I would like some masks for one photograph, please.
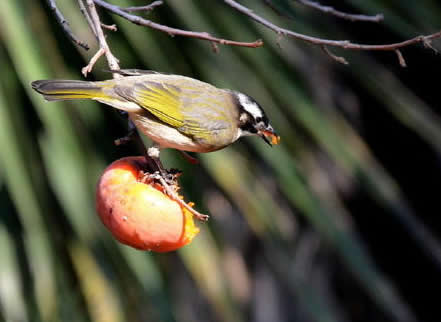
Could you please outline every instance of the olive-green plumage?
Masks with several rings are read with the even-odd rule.
[[[232,143],[242,135],[246,135],[240,128],[241,121],[240,116],[242,108],[237,97],[237,93],[229,90],[219,89],[209,84],[185,76],[162,74],[148,71],[130,70],[120,71],[125,77],[95,82],[68,80],[40,80],[32,83],[32,87],[49,101],[79,99],[92,99],[128,112],[130,117],[140,131],[149,137],[161,147],[168,147],[186,151],[201,152],[208,152],[220,149]]]

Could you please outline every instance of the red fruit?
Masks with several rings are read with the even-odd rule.
[[[142,170],[146,169],[146,162],[144,157],[127,157],[114,162],[105,170],[98,183],[96,197],[96,208],[102,222],[120,242],[138,249],[165,252],[175,250],[191,242],[194,237],[198,234],[199,230],[194,223],[192,214],[163,192],[160,186],[153,183],[149,184],[142,182],[143,174]]]

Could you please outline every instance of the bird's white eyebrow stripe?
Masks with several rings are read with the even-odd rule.
[[[261,110],[257,104],[257,103],[254,102],[250,100],[250,98],[245,95],[241,93],[237,93],[238,97],[240,103],[245,110],[255,117],[262,117],[263,115]]]

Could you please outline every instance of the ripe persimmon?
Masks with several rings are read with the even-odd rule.
[[[173,251],[191,242],[198,233],[199,229],[194,225],[193,216],[189,211],[167,195],[159,184],[146,180],[144,172],[147,167],[147,163],[145,157],[127,157],[116,161],[106,168],[97,185],[96,200],[96,208],[102,222],[120,242],[138,249],[160,252]]]

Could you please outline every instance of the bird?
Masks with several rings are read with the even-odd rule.
[[[139,131],[151,139],[154,143],[148,150],[148,155],[160,164],[159,155],[161,149],[171,148],[186,152],[206,153],[219,150],[230,145],[240,138],[246,136],[259,136],[269,145],[278,144],[280,140],[262,107],[250,96],[240,92],[228,89],[221,89],[202,81],[185,76],[161,73],[154,71],[134,69],[111,70],[122,77],[101,81],[61,80],[36,80],[31,83],[32,88],[39,93],[48,101],[91,99],[110,106],[128,113],[130,119]]]

